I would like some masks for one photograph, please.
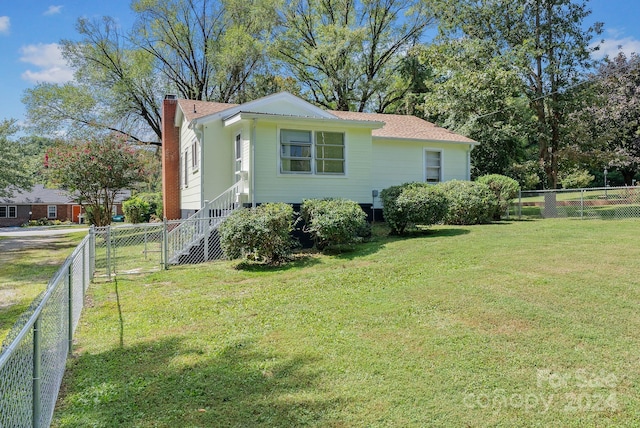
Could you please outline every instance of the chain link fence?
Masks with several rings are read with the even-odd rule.
[[[640,187],[607,187],[603,188],[567,189],[536,191],[522,191],[517,199],[511,207],[510,213],[518,217],[554,218],[569,217],[585,219],[616,219],[640,217]]]
[[[0,427],[46,427],[50,425],[58,393],[65,370],[66,360],[72,349],[73,335],[79,321],[84,302],[85,293],[93,275],[94,257],[94,247],[93,236],[89,233],[66,260],[48,284],[46,290],[36,298],[29,308],[18,320],[3,342],[0,352]]]
[[[98,227],[94,228],[95,238],[95,276],[111,279],[112,275],[123,274],[145,273],[160,270],[163,263],[163,241],[166,228],[166,223],[150,223],[116,226]]]

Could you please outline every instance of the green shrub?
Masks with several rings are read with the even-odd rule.
[[[389,226],[391,234],[401,235],[409,224],[406,211],[401,210],[397,205],[397,200],[398,198],[406,187],[415,185],[419,185],[419,183],[406,183],[404,184],[383,189],[380,193],[380,198],[383,204],[383,214],[385,222]]]
[[[593,181],[596,178],[586,170],[574,169],[569,172],[560,179],[563,188],[566,189],[584,188],[590,185]]]
[[[497,205],[497,201],[495,195],[487,185],[482,183],[467,181],[454,180],[437,184],[446,194],[449,201],[449,208],[446,216],[444,220],[448,224],[467,225],[489,223],[492,219]]]
[[[363,235],[367,233],[368,225],[364,211],[356,202],[348,200],[327,198],[328,199],[304,199],[301,208],[301,215],[305,223],[304,232],[309,233],[317,248],[321,250],[338,245],[350,245],[362,240]]]
[[[92,205],[86,205],[85,207],[86,219],[87,223],[91,225],[102,224],[107,224],[107,225],[111,223],[111,216],[107,214],[105,209],[103,205],[98,206],[98,212],[94,212],[96,207]]]
[[[520,185],[516,180],[506,176],[498,174],[491,174],[489,175],[481,176],[475,181],[488,185],[492,192],[495,194],[497,202],[497,208],[493,215],[493,220],[500,220],[502,214],[506,212],[509,206],[510,201],[517,197],[520,189]]]
[[[163,206],[162,195],[159,191],[155,193],[138,193],[134,196],[148,203],[149,205],[149,217],[153,215],[161,219],[163,216]],[[150,221],[148,219],[144,221]]]
[[[126,218],[129,222],[134,224],[139,223],[148,222],[151,215],[151,208],[149,203],[136,195],[131,197],[123,202],[122,208]]]
[[[407,224],[427,226],[439,223],[447,216],[449,202],[446,195],[442,189],[436,186],[424,184],[426,185],[410,185],[405,187],[396,200],[396,206],[398,210],[406,216]]]
[[[293,228],[293,209],[290,205],[282,203],[271,203],[261,205],[255,208],[245,208],[234,212],[221,224],[219,230],[221,248],[228,259],[245,258],[270,264],[277,264],[289,259],[296,242],[291,235]]]

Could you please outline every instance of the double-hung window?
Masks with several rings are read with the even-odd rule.
[[[428,183],[438,183],[442,181],[442,156],[440,151],[425,150],[425,181]]]
[[[330,174],[345,174],[345,163],[344,134],[336,132],[295,130],[281,129],[280,134],[280,173],[295,173],[325,175]]]
[[[57,218],[57,206],[55,205],[48,205],[47,210],[47,217],[51,219],[53,219]]]

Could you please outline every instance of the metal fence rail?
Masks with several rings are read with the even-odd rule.
[[[572,217],[586,219],[594,218],[607,219],[616,219],[640,217],[640,187],[605,187],[603,188],[566,189],[531,191],[522,191],[512,210],[518,217],[529,216],[547,218]]]
[[[65,369],[67,356],[71,353],[74,332],[78,324],[84,302],[85,293],[93,274],[94,246],[94,235],[90,232],[66,260],[48,284],[46,289],[20,318],[16,323],[4,342],[0,353],[0,427],[46,427],[50,425],[57,397]]]

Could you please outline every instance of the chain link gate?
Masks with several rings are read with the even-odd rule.
[[[96,276],[101,276],[110,279],[113,274],[130,274],[151,272],[160,270],[163,262],[163,241],[165,226],[162,222],[145,224],[99,227],[94,228],[96,253],[95,262]]]

